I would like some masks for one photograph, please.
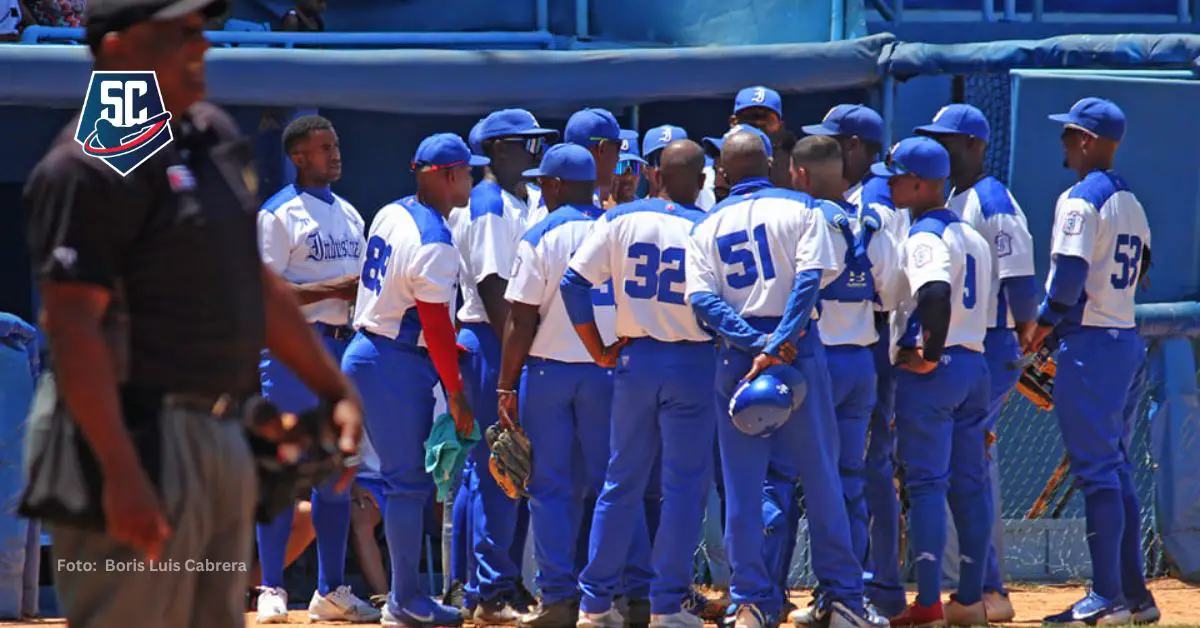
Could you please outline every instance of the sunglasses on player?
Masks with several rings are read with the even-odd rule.
[[[631,160],[618,161],[614,173],[619,176],[632,175],[640,175],[642,164],[639,162]]]
[[[495,141],[507,143],[523,144],[526,152],[536,155],[540,153],[545,145],[545,141],[543,137],[511,137],[498,139]]]

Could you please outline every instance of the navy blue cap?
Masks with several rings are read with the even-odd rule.
[[[949,154],[941,144],[929,137],[918,136],[904,139],[895,145],[890,151],[886,162],[877,162],[871,166],[871,173],[881,177],[888,177],[911,174],[925,180],[938,180],[947,178],[950,173],[950,161]]]
[[[620,134],[620,127],[612,113],[604,109],[598,108],[587,108],[574,113],[568,120],[563,135],[564,141],[587,147],[591,146],[602,140],[618,141]]]
[[[568,181],[594,181],[596,177],[596,165],[590,151],[577,144],[567,143],[561,143],[550,147],[544,154],[540,166],[523,172],[523,176],[528,178],[547,177],[556,178]]]
[[[960,104],[956,103],[944,107],[937,112],[930,124],[917,127],[913,131],[918,134],[935,135],[967,135],[988,142],[990,137],[990,126],[984,114],[977,108],[968,104]]]
[[[1080,100],[1073,105],[1068,113],[1050,115],[1049,119],[1087,132],[1094,136],[1106,138],[1118,142],[1122,140],[1126,130],[1126,118],[1121,108],[1111,101],[1095,97],[1088,97]]]
[[[482,140],[480,138],[480,131],[483,125],[484,119],[480,119],[472,128],[468,135],[468,144],[473,154],[482,156],[483,154]]]
[[[712,150],[719,154],[723,146],[724,141],[735,133],[744,132],[748,132],[756,134],[760,136],[765,146],[766,152],[769,157],[773,157],[773,151],[772,144],[769,137],[762,131],[756,127],[744,124],[738,124],[731,127],[721,138],[708,137],[704,137],[701,142],[703,146]]]
[[[756,107],[763,107],[769,109],[782,116],[781,96],[773,89],[763,86],[752,86],[741,89],[736,96],[733,112],[735,114],[745,109]]]
[[[643,139],[642,148],[642,155],[649,157],[652,153],[665,147],[672,142],[682,139],[688,139],[687,131],[680,127],[671,125],[663,125],[649,129]]]
[[[828,112],[820,124],[803,126],[802,131],[809,135],[836,136],[856,136],[880,144],[884,143],[883,121],[881,116],[874,110],[863,105],[842,104],[834,107]]]
[[[414,155],[412,166],[414,171],[429,166],[440,168],[456,167],[461,165],[482,166],[489,164],[490,160],[485,157],[473,154],[465,141],[457,135],[452,133],[438,133],[425,138],[418,147]]]
[[[639,155],[638,141],[639,137],[637,131],[621,129],[619,134],[621,143],[620,150],[619,161],[636,161],[645,164],[645,160]]]
[[[483,119],[479,134],[480,142],[501,137],[535,137],[558,136],[558,131],[551,129],[541,128],[532,113],[523,109],[503,109],[491,113]]]

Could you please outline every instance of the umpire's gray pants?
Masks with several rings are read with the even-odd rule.
[[[52,526],[55,579],[60,603],[71,628],[243,628],[246,584],[252,557],[253,518],[257,497],[257,477],[241,424],[185,410],[165,409],[162,416],[162,504],[173,533],[164,545],[161,561],[145,562],[134,550],[99,533],[62,525]]]

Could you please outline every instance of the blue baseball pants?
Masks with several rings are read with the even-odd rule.
[[[1134,489],[1129,449],[1137,406],[1145,379],[1146,347],[1134,329],[1111,329],[1084,327],[1061,336],[1054,393],[1055,408],[1071,468],[1084,493],[1088,541],[1092,559],[1094,592],[1115,603],[1135,603],[1145,596],[1140,535],[1140,509]]]
[[[344,583],[345,562],[351,518],[350,490],[340,493],[334,491],[335,478],[313,489],[311,497],[313,527],[315,531],[318,556],[318,591],[324,596]],[[285,412],[300,412],[316,406],[319,400],[287,367],[264,351],[260,366],[262,394]],[[256,537],[264,587],[282,587],[286,549],[293,522],[294,509],[288,508],[270,523],[256,525]],[[327,351],[340,363],[349,341],[336,339],[324,334],[324,324],[315,323]]]
[[[790,525],[768,537],[763,535],[764,511],[778,512],[785,519],[794,507],[796,480],[804,482],[814,567],[820,588],[832,598],[855,610],[863,608],[862,563],[854,556],[837,464],[838,438],[826,355],[816,325],[810,325],[806,334],[796,342],[799,355],[794,365],[807,377],[808,392],[803,403],[787,423],[768,438],[748,436],[737,429],[724,412],[718,422],[726,501],[726,540],[732,568],[731,595],[734,604],[756,604],[765,614],[779,614],[783,599],[780,564],[764,557],[765,538],[786,537]],[[736,349],[724,347],[719,351],[716,384],[719,408],[727,408],[735,387],[750,369],[753,357]],[[767,332],[774,330],[777,319],[747,319],[757,329]],[[765,494],[774,504],[763,505]],[[763,488],[769,478],[769,491]]]
[[[876,327],[880,337],[873,348],[877,386],[876,404],[871,414],[866,457],[864,494],[870,519],[868,559],[865,565],[867,573],[866,589],[869,600],[887,617],[898,615],[906,606],[905,590],[900,582],[899,535],[900,505],[895,483],[895,435],[893,427],[896,387],[894,369],[889,358],[890,332],[886,321]]]
[[[985,340],[985,354],[990,376],[990,395],[988,413],[985,424],[986,431],[995,432],[1000,415],[1010,394],[1020,377],[1020,371],[1008,366],[1022,357],[1015,331],[1009,329],[995,328],[988,330]],[[984,477],[987,497],[993,508],[992,529],[989,536],[984,575],[984,591],[1005,591],[997,547],[996,538],[1003,539],[1003,523],[998,505],[1000,487],[993,484],[993,468],[997,463],[990,454],[987,461],[987,472]]]
[[[652,465],[661,451],[663,500],[659,530],[653,542],[653,578],[649,593],[652,614],[678,614],[692,579],[692,559],[700,533],[707,491],[712,474],[710,453],[713,439],[714,399],[702,385],[714,379],[714,346],[710,343],[665,343],[646,338],[632,340],[622,351],[615,374],[609,460],[603,489],[597,502],[589,547],[589,562],[579,577],[582,591],[581,611],[600,614],[611,607],[629,556],[640,536],[646,539],[644,499]]]
[[[521,574],[517,564],[512,557],[511,551],[517,528],[518,502],[507,497],[487,469],[490,450],[486,446],[473,448],[469,457],[473,464],[472,527],[472,542],[478,582],[468,581],[468,589],[481,602],[494,602],[502,598],[511,598]],[[496,393],[502,344],[489,323],[465,323],[458,334],[458,342],[468,350],[466,356],[461,360],[465,392],[481,431],[498,422]]]
[[[983,570],[992,520],[992,504],[985,492],[986,475],[985,426],[989,402],[990,380],[986,361],[983,354],[955,346],[946,349],[940,365],[931,373],[920,375],[901,370],[896,370],[896,428],[898,451],[910,505],[910,532],[916,564],[919,605],[928,606],[940,602],[941,568],[947,533],[945,503],[949,500],[958,535],[962,559],[957,597],[965,605],[973,604],[982,598]]]
[[[832,395],[837,421],[837,430],[840,443],[838,468],[846,507],[850,522],[851,540],[855,556],[865,562],[867,558],[869,524],[867,504],[865,495],[867,438],[872,413],[877,403],[877,382],[874,357],[869,347],[851,345],[827,346],[826,351],[832,383]]]

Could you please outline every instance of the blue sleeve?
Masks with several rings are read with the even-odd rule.
[[[594,322],[594,310],[590,292],[593,285],[569,267],[560,283],[560,292],[567,314],[573,325],[579,325]]]
[[[1035,278],[1031,275],[1029,276],[1014,277],[1002,280],[1002,288],[1005,292],[1007,302],[1013,314],[1015,321],[1020,322],[1034,321],[1037,317],[1038,304]]]
[[[710,329],[714,330],[731,345],[750,354],[761,353],[766,343],[766,335],[750,326],[728,303],[712,292],[698,292],[691,295],[690,303],[700,321]]]
[[[1088,263],[1082,258],[1075,256],[1058,255],[1055,259],[1055,265],[1048,293],[1038,312],[1039,324],[1053,326],[1060,322],[1070,309],[1077,304],[1082,295],[1089,269]]]
[[[811,317],[811,313],[818,300],[822,272],[819,268],[800,272],[796,276],[790,296],[781,320],[763,352],[774,355],[784,341],[794,342],[798,334],[807,327]]]

